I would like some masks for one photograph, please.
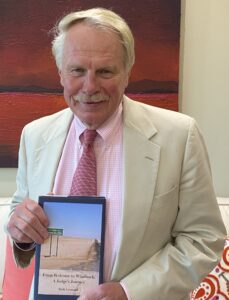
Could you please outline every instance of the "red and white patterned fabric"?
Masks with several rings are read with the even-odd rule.
[[[97,196],[97,191],[96,168],[96,159],[94,150],[93,145],[97,132],[93,130],[86,129],[83,133],[83,153],[78,165],[75,173],[73,177],[72,184],[70,192],[70,195],[87,196]]]
[[[207,276],[204,279],[201,283],[198,288],[197,288],[191,293],[190,300],[229,300],[229,236],[228,236],[226,241],[225,242],[224,252],[223,253],[221,259],[219,263],[211,273]]]

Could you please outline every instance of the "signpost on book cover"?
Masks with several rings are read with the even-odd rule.
[[[59,240],[59,236],[63,236],[63,232],[64,232],[63,228],[48,228],[48,231],[50,235],[50,241],[49,254],[45,256],[47,257],[54,256],[58,256],[58,248]]]

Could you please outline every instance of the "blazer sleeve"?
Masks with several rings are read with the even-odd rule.
[[[192,119],[188,132],[187,140],[184,151],[178,196],[178,201],[179,205],[177,217],[172,230],[172,240],[156,253],[132,272],[122,279],[122,283],[128,292],[131,300],[157,300],[174,299],[178,300],[189,299],[189,294],[200,282],[216,265],[223,249],[226,233],[219,210],[214,191],[208,157],[204,142],[196,124]]]
[[[17,189],[13,196],[12,203],[17,204],[15,203],[20,203],[26,198],[29,196],[28,188],[27,171],[27,159],[26,150],[27,152],[26,145],[26,131],[24,127],[21,136],[19,149],[18,164],[18,170],[16,179],[17,185]],[[24,251],[20,249],[14,244],[12,240],[11,239],[11,243],[13,248],[13,253],[15,261],[17,265],[23,268],[27,267],[30,263],[33,256],[34,256],[35,250],[34,248],[30,250],[26,251]]]

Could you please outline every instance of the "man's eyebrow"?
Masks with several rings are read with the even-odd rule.
[[[67,68],[83,68],[83,65],[81,64],[77,64],[73,63],[75,64],[69,64],[68,63]]]
[[[114,65],[104,65],[102,66],[97,68],[98,70],[105,69],[115,70],[118,68]]]
[[[107,65],[106,64],[96,67],[95,71],[104,70],[102,69],[107,69],[115,72],[116,70],[117,72],[117,67],[114,65],[107,64],[109,65]],[[79,68],[80,69],[86,69],[88,68],[83,65],[84,64],[77,63],[79,64],[73,63],[72,64],[68,64],[66,67],[67,70],[75,69]]]

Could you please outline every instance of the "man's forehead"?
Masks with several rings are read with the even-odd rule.
[[[88,67],[99,68],[106,67],[112,69],[123,66],[122,65],[122,56],[117,57],[119,56],[99,55],[95,55],[87,53],[83,51],[81,56],[79,51],[78,54],[67,56],[67,58],[65,62],[66,63],[68,67]]]
[[[73,26],[75,27],[70,28],[66,35],[64,43],[64,54],[67,55],[88,56],[95,56],[101,59],[100,55],[108,58],[110,57],[123,58],[123,48],[120,42],[115,34],[109,35],[108,33],[101,30],[97,30],[97,28],[92,28],[91,26],[78,24]]]

